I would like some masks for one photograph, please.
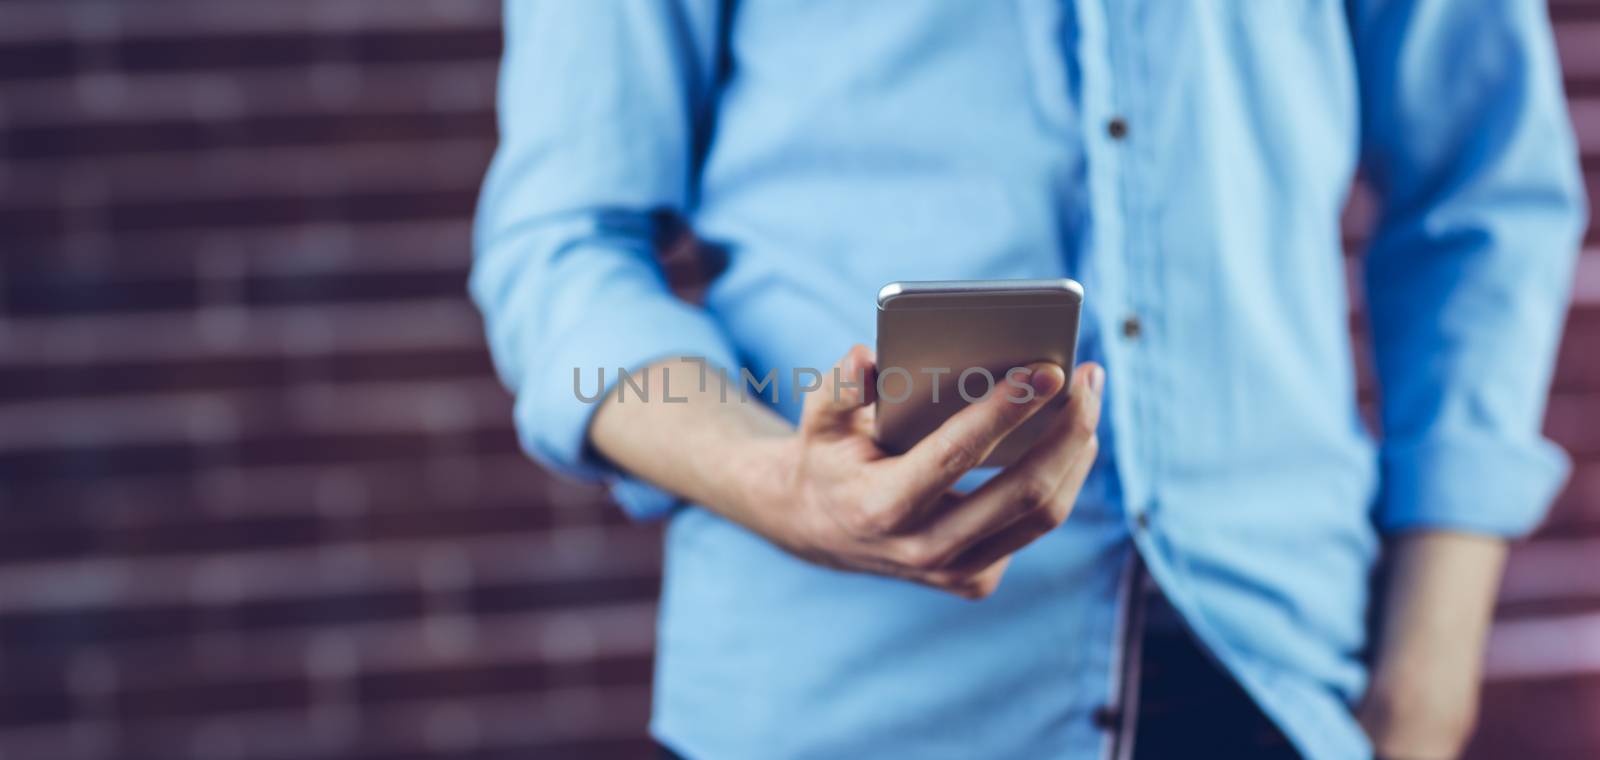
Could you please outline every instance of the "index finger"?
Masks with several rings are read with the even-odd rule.
[[[928,504],[951,488],[962,476],[985,460],[1003,438],[1039,410],[1064,387],[1066,378],[1061,367],[1052,363],[1038,363],[1029,366],[1027,381],[1033,390],[1032,398],[1019,403],[1016,396],[996,388],[987,398],[969,405],[955,414],[903,455],[884,460],[885,466],[891,468],[907,502],[913,505]]]

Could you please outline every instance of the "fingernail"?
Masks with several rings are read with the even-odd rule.
[[[1095,366],[1091,373],[1090,385],[1093,393],[1098,396],[1102,393],[1105,377],[1105,371],[1101,366]]]

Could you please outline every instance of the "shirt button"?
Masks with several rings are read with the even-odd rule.
[[[1123,336],[1129,339],[1138,339],[1142,333],[1142,324],[1137,315],[1130,315],[1124,319],[1121,327]]]
[[[1106,126],[1108,135],[1115,140],[1121,140],[1127,136],[1128,130],[1128,122],[1122,117],[1118,116],[1110,119]]]
[[[1141,531],[1145,531],[1149,529],[1150,519],[1148,511],[1141,511],[1135,515],[1135,521],[1136,527]]]

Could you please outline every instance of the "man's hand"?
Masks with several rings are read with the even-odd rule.
[[[846,383],[862,381],[859,386],[834,388],[834,372],[825,373],[823,387],[807,396],[797,431],[764,406],[721,400],[738,394],[704,386],[684,403],[662,404],[604,401],[591,424],[590,440],[598,450],[620,466],[734,520],[794,554],[821,565],[906,579],[970,598],[981,598],[995,591],[1011,554],[1065,521],[1097,454],[1103,370],[1093,363],[1078,367],[1066,409],[1023,458],[968,495],[950,490],[961,476],[981,463],[1007,434],[1068,388],[1062,368],[1052,364],[1037,364],[1011,376],[1033,388],[1032,399],[1017,403],[1029,394],[1000,381],[986,399],[968,405],[906,454],[891,457],[872,440],[874,360],[867,348],[857,345],[835,366]],[[648,370],[677,377],[674,389],[690,387],[699,370],[693,364],[666,362]]]
[[[888,456],[872,442],[872,358],[864,347],[855,346],[837,366],[843,379],[864,378],[859,386],[835,390],[830,376],[821,389],[807,398],[788,459],[792,464],[779,497],[793,513],[788,532],[776,538],[793,552],[823,565],[908,579],[971,598],[981,598],[995,591],[1011,554],[1064,522],[1099,449],[1097,435],[1103,370],[1089,363],[1079,368],[1065,412],[1022,459],[968,495],[950,491],[957,480],[983,461],[1002,439],[1045,405],[1068,385],[1060,366],[1038,363],[1011,377],[1032,387],[1032,396],[1000,382],[986,399],[967,406],[902,456]]]
[[[1483,654],[1506,552],[1505,542],[1497,538],[1445,532],[1420,532],[1400,536],[1389,549],[1392,553],[1371,684],[1357,714],[1372,740],[1378,756],[1387,760],[1439,760],[1458,756],[1471,736],[1475,724]]]

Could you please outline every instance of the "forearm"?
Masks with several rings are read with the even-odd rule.
[[[1419,531],[1400,535],[1393,539],[1384,613],[1384,632],[1379,656],[1402,651],[1424,641],[1433,646],[1448,645],[1474,665],[1486,635],[1507,552],[1505,541],[1496,537],[1445,531]]]
[[[1444,531],[1420,531],[1402,534],[1392,541],[1371,685],[1360,715],[1382,756],[1399,760],[1452,757],[1460,751],[1474,724],[1483,655],[1506,554],[1506,542],[1496,537]]]
[[[695,361],[671,360],[655,364],[646,369],[653,394],[647,402],[630,392],[620,397],[621,383],[599,404],[589,430],[589,442],[596,451],[622,469],[697,504],[701,504],[770,538],[781,529],[768,506],[775,499],[793,426],[754,397],[744,398],[731,380],[724,394],[722,378],[714,369]],[[665,400],[669,382],[672,401]],[[705,386],[700,387],[704,367]]]

